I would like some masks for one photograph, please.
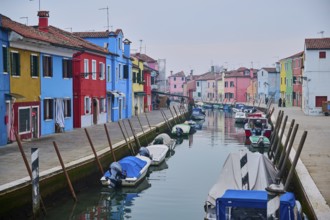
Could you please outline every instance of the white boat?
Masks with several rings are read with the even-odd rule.
[[[146,176],[148,169],[151,164],[150,158],[143,156],[137,155],[139,156],[128,156],[123,158],[117,162],[111,163],[109,168],[101,178],[100,180],[103,186],[107,186],[113,188],[121,186],[135,186]]]
[[[240,166],[240,162],[241,154],[247,153],[248,186],[250,190],[265,190],[266,187],[275,182],[276,175],[276,171],[271,161],[264,155],[257,152],[253,153],[248,151],[241,151],[235,152],[229,154],[223,166],[219,177],[216,183],[212,187],[209,192],[204,206],[206,214],[205,219],[216,219],[216,200],[224,195],[227,189],[238,190],[243,190],[242,175],[242,171]]]
[[[172,129],[171,133],[177,136],[189,135],[190,134],[195,132],[196,130],[191,127],[190,125],[186,124],[182,123],[184,124],[178,124],[172,127]]]
[[[169,135],[165,133],[160,133],[162,134],[157,135],[154,139],[150,144],[150,145],[163,144],[167,146],[171,149],[173,149],[176,143],[175,139],[172,139]]]
[[[170,148],[166,145],[162,144],[157,144],[155,145],[150,145],[146,147],[148,150],[150,154],[151,161],[151,165],[158,165],[165,161],[165,158],[167,153],[169,149]]]
[[[245,123],[247,119],[246,113],[244,112],[238,111],[235,113],[234,120],[235,118],[235,123]]]

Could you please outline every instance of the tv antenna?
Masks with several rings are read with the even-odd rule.
[[[323,35],[325,31],[321,30],[323,31],[321,31],[316,34],[321,34],[321,38],[323,38]]]
[[[101,8],[98,10],[107,10],[107,29],[109,32],[109,26],[110,28],[109,23],[109,10],[108,6],[105,8]]]

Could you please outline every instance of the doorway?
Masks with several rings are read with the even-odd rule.
[[[112,115],[112,101],[111,97],[108,97],[107,100],[107,122],[111,122],[112,121],[111,117]]]
[[[122,99],[118,99],[119,103],[118,101],[119,109],[119,120],[123,119],[122,118]]]
[[[32,107],[31,122],[32,122],[31,125],[32,138],[38,138],[39,136],[39,112],[38,114],[39,110],[39,107]]]
[[[95,126],[98,122],[98,108],[99,110],[98,100],[95,98],[93,98],[93,123]]]

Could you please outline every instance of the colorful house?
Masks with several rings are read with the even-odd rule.
[[[258,99],[262,101],[264,104],[267,97],[269,101],[271,99],[276,102],[279,98],[280,94],[279,95],[280,83],[280,76],[279,67],[277,68],[269,67],[265,67],[258,70],[257,74],[257,78],[258,82],[257,81],[258,87]]]
[[[7,107],[8,122],[7,125],[9,131],[9,140],[15,140],[14,132],[17,132],[21,138],[37,138],[41,135],[47,135],[55,132],[57,127],[60,129],[70,130],[73,128],[72,105],[72,80],[70,76],[70,62],[72,54],[80,50],[79,45],[72,45],[70,42],[59,39],[57,31],[49,31],[54,28],[48,25],[49,11],[38,11],[39,25],[34,27],[30,27],[13,21],[2,15],[2,24],[9,32],[9,40],[10,46],[9,50],[10,66],[10,89],[11,99]]]
[[[179,95],[183,95],[183,84],[186,80],[186,79],[185,75],[183,71],[181,71],[175,74],[172,74],[172,71],[171,74],[168,78],[169,92],[171,94]]]
[[[300,52],[292,57],[292,61],[293,77],[293,92],[292,97],[293,95],[292,105],[301,107],[302,105],[302,85],[300,80],[302,76],[303,66],[303,52]]]
[[[224,81],[224,92],[225,96],[224,97],[227,102],[248,102],[254,99],[253,94],[256,93],[253,83],[251,83],[251,79],[253,79],[253,72],[252,72],[248,69],[244,67],[242,67],[237,70],[233,70],[231,71],[225,72]],[[250,87],[250,89],[247,88]]]
[[[133,92],[132,97],[133,97],[132,102],[132,110],[135,114],[136,115],[140,114],[144,112],[144,96],[147,94],[144,92],[143,79],[143,74],[142,76],[144,66],[142,61],[139,58],[132,55],[132,60],[133,58],[132,65],[132,82],[133,80],[132,85],[133,86],[132,91]]]
[[[106,86],[107,96],[106,100],[107,112],[107,121],[117,121],[124,118],[130,118],[132,114],[132,65],[130,53],[130,46],[131,42],[127,39],[124,40],[124,35],[122,29],[117,29],[116,31],[90,32],[79,32],[73,33],[76,35],[99,46],[106,48],[110,52],[106,58]]]
[[[2,28],[2,16],[0,16],[0,43],[1,47],[0,54],[0,106],[0,119],[2,119],[2,122],[0,122],[0,146],[6,145],[8,141],[8,138],[9,130],[7,131],[10,127],[8,124],[9,120],[12,121],[10,117],[10,115],[8,115],[9,111],[9,106],[11,106],[11,98],[13,94],[10,94],[10,83],[9,76],[10,78],[9,69],[9,49],[8,32],[7,30]]]
[[[330,101],[330,91],[329,87],[330,79],[330,38],[318,38],[314,39],[305,39],[304,54],[304,68],[301,81],[302,83],[302,93],[303,95],[302,108],[305,114],[310,115],[318,115],[322,114],[322,102],[326,101]]]

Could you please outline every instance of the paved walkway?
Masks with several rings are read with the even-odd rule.
[[[35,147],[39,148],[39,170],[40,176],[54,172],[54,170],[61,170],[60,164],[53,145],[53,141],[56,142],[62,157],[64,164],[72,163],[72,161],[76,161],[83,160],[89,157],[94,157],[84,129],[76,129],[63,133],[59,133],[43,137],[42,138],[30,141],[23,141],[22,143],[26,157],[30,164],[31,154],[31,148]],[[30,181],[25,165],[18,147],[17,142],[13,143],[0,148],[0,195],[9,188],[19,184],[23,184]],[[104,151],[109,151],[109,146],[105,131],[104,124],[88,127],[87,129],[97,152]],[[164,123],[164,118],[162,115],[160,110],[157,110],[147,113],[147,117],[143,114],[139,116],[140,121],[145,132],[149,129],[147,118],[148,117],[149,122],[153,130],[156,126]],[[113,147],[125,142],[119,126],[117,122],[106,123]],[[133,116],[130,120],[136,133],[142,134],[142,130],[137,116]],[[124,122],[130,137],[132,137],[131,129],[127,119],[124,120]],[[163,109],[167,118],[172,118],[171,112],[167,109]],[[171,109],[174,116],[175,112]],[[149,139],[149,143],[153,140]]]
[[[284,134],[287,134],[292,119],[295,119],[295,123],[299,125],[298,131],[293,146],[295,150],[297,150],[301,137],[304,131],[308,132],[304,147],[300,156],[300,160],[296,168],[297,173],[305,191],[316,214],[318,219],[330,219],[330,210],[329,206],[330,198],[330,123],[330,117],[322,116],[307,116],[297,107],[292,107],[280,108],[275,105],[275,111],[272,116],[272,119],[275,123],[275,119],[278,115],[279,110],[284,110],[284,116],[288,116],[287,126]],[[285,142],[286,137],[283,137],[282,143]],[[292,161],[293,157],[290,156]]]

